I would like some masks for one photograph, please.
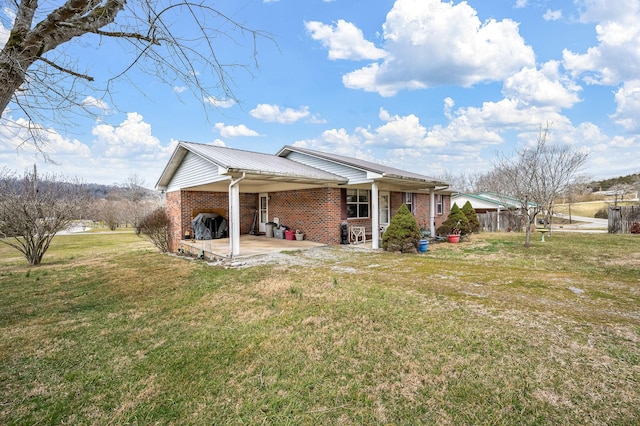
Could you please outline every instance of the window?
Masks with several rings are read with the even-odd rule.
[[[404,201],[403,199],[404,204],[406,204],[408,208],[411,213],[414,213],[413,204],[413,193],[409,192],[405,192],[403,195]]]
[[[436,200],[437,204],[436,209],[437,214],[442,215],[443,213],[443,196],[439,194],[438,193]]]
[[[369,218],[369,190],[353,189],[347,189],[346,197],[347,203],[347,218]]]

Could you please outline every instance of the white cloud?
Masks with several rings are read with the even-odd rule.
[[[627,130],[632,132],[636,132],[640,131],[640,80],[626,81],[623,86],[619,88],[615,95],[615,99],[617,106],[615,114],[612,117],[615,121],[617,123]]]
[[[219,131],[220,135],[223,137],[243,137],[241,136],[251,137],[260,136],[259,133],[249,128],[242,124],[237,126],[229,125],[219,122],[215,124],[215,129]]]
[[[555,61],[551,61],[543,65],[540,71],[534,68],[526,67],[512,76],[508,77],[505,81],[503,88],[503,94],[508,97],[516,99],[527,105],[548,106],[554,106],[560,108],[570,108],[576,103],[581,101],[577,93],[582,89],[572,81],[561,75],[559,68],[559,63]]]
[[[6,167],[19,173],[32,167],[36,163],[39,171],[78,179],[90,183],[120,184],[129,176],[135,173],[140,175],[150,188],[155,184],[163,168],[178,142],[172,139],[168,145],[162,145],[157,138],[152,135],[150,126],[138,113],[129,113],[126,119],[116,126],[103,123],[96,124],[93,128],[94,143],[86,143],[78,139],[69,138],[60,134],[54,128],[42,128],[42,141],[41,149],[53,162],[46,162],[35,147],[29,143],[26,128],[27,122],[21,118],[14,120],[10,114],[5,113],[0,131],[0,169]]]
[[[276,122],[284,124],[290,124],[307,117],[310,115],[308,106],[300,107],[302,108],[296,110],[291,108],[286,108],[282,111],[278,105],[266,104],[258,104],[254,109],[250,111],[250,115],[255,118],[267,122]]]
[[[87,107],[91,107],[102,110],[102,111],[106,112],[110,110],[110,108],[108,104],[103,100],[102,99],[98,99],[92,96],[88,96],[82,101],[82,105]]]
[[[185,86],[174,86],[173,89],[174,92],[178,94],[184,93],[186,91],[187,87]]]
[[[583,22],[597,22],[596,33],[598,45],[588,48],[585,53],[576,53],[567,49],[563,50],[563,64],[575,79],[581,77],[587,82],[593,84],[616,85],[623,81],[637,78],[640,73],[640,26],[640,0],[622,0],[618,2],[599,0],[579,1],[583,8],[580,16]]]
[[[113,126],[108,124],[98,124],[92,129],[92,133],[95,137],[94,142],[94,152],[103,157],[108,157],[120,159],[131,159],[136,157],[155,158],[162,152],[161,146],[159,141],[151,132],[151,126],[143,120],[142,116],[135,112],[127,113],[127,118],[117,126]]]
[[[562,10],[557,10],[553,11],[549,9],[543,14],[543,19],[547,21],[554,21],[558,20],[562,18]]]
[[[403,89],[415,89],[446,85],[457,85],[468,87],[481,82],[499,81],[519,71],[523,66],[535,66],[534,52],[531,47],[526,45],[518,30],[518,23],[508,19],[500,21],[492,20],[481,22],[475,10],[466,2],[455,4],[442,2],[438,0],[397,0],[389,13],[383,26],[385,43],[384,48],[389,53],[382,63],[373,63],[343,76],[343,82],[346,87],[379,93],[384,96],[391,96]]]
[[[386,147],[401,146],[405,147],[426,146],[425,139],[427,132],[426,128],[420,124],[420,120],[416,115],[412,114],[405,116],[391,115],[385,110],[381,108],[379,114],[379,118],[386,123],[375,129],[375,132],[371,134],[367,143]]]
[[[614,21],[621,21],[628,18],[632,15],[637,15],[640,10],[640,2],[637,0],[618,0],[614,1],[608,0],[574,0],[579,9],[580,15],[580,21],[584,23]]]
[[[57,161],[64,157],[71,156],[77,156],[83,158],[89,157],[90,152],[89,148],[78,140],[66,138],[59,134],[55,129],[49,128],[44,128],[37,124],[29,123],[26,119],[20,118],[14,121],[11,117],[7,117],[4,121],[3,126],[0,126],[0,151],[3,156],[10,153],[25,155],[31,157],[31,162],[35,158],[39,156],[39,150],[31,143],[31,135],[27,129],[30,127],[34,129],[39,138],[38,142],[41,150],[45,155],[50,156],[52,160]]]
[[[385,51],[376,47],[372,42],[365,40],[362,31],[352,23],[340,20],[332,26],[317,21],[305,22],[305,27],[313,39],[322,42],[322,45],[328,49],[328,57],[332,60],[342,59],[357,60],[364,60],[362,59],[374,60],[383,58],[387,55]]]
[[[204,99],[206,103],[208,103],[218,108],[229,108],[236,104],[235,100],[231,99],[222,99],[212,96],[211,96]]]

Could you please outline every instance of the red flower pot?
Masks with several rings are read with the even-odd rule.
[[[285,239],[288,240],[294,240],[295,238],[295,231],[293,230],[285,230]]]
[[[460,235],[456,234],[452,234],[448,235],[448,241],[451,243],[459,243],[460,237]]]

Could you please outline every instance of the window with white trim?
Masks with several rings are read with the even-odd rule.
[[[436,197],[437,204],[436,207],[436,213],[440,215],[443,214],[443,196],[440,194],[439,193]]]
[[[359,189],[347,189],[346,193],[347,211],[347,218],[369,218],[369,190]]]
[[[405,205],[407,205],[408,208],[411,213],[414,213],[413,202],[413,193],[411,192],[406,192],[402,194],[404,199],[403,201]]]

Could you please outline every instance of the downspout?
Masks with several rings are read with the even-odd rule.
[[[229,240],[230,250],[229,257],[231,258],[240,254],[240,225],[239,188],[238,183],[244,179],[246,175],[244,171],[241,177],[234,180],[232,179],[229,185]]]

